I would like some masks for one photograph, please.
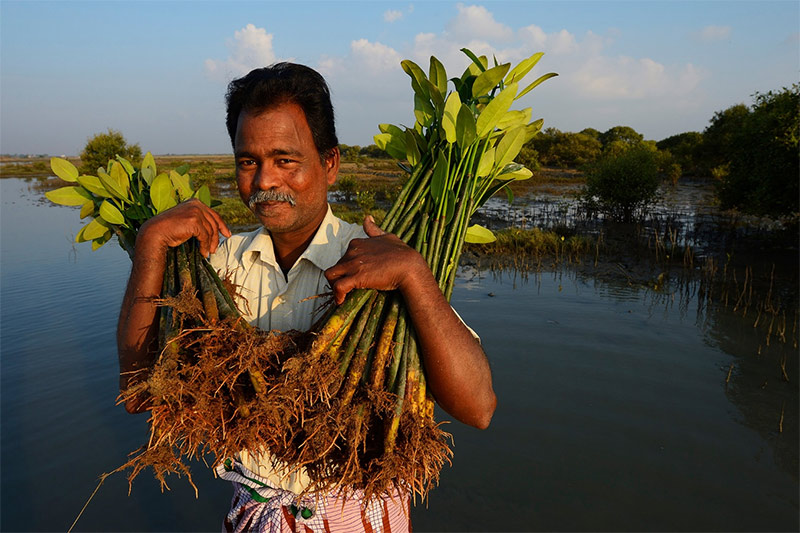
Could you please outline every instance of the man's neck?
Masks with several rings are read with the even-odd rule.
[[[319,228],[322,223],[322,219],[318,224],[314,226],[310,232],[276,233],[271,233],[271,236],[275,257],[285,277],[310,244]]]

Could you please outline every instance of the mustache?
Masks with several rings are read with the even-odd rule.
[[[262,203],[276,201],[289,203],[293,208],[296,204],[296,200],[291,194],[273,190],[259,190],[250,195],[247,206],[253,211],[258,203]]]

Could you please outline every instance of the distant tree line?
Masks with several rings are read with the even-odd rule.
[[[657,142],[648,140],[629,126],[616,126],[604,132],[589,128],[575,133],[549,128],[540,133],[523,148],[518,159],[533,171],[543,166],[584,170],[590,187],[599,174],[611,172],[613,161],[630,166],[634,158],[642,168],[654,169],[658,179],[667,179],[675,184],[681,176],[713,179],[722,208],[735,208],[748,213],[774,215],[782,215],[800,212],[800,144],[800,84],[794,84],[791,88],[755,94],[753,105],[737,104],[714,114],[704,132],[687,132],[672,136]],[[639,188],[627,182],[617,187],[621,192]],[[626,215],[641,201],[625,207]],[[635,151],[637,156],[621,157],[629,150]]]

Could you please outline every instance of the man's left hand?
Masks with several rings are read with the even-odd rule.
[[[347,251],[337,264],[325,271],[325,275],[331,285],[336,303],[341,304],[352,289],[363,288],[382,290],[390,290],[399,289],[403,291],[416,276],[425,275],[431,276],[426,261],[419,253],[394,235],[383,231],[376,225],[372,216],[365,217],[363,227],[369,238],[351,240]]]

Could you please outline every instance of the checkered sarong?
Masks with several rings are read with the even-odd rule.
[[[215,468],[218,477],[232,482],[235,488],[230,510],[224,522],[223,532],[304,533],[341,532],[392,533],[410,531],[409,510],[409,498],[400,494],[372,499],[366,505],[359,496],[344,498],[333,493],[325,495],[300,496],[292,492],[269,487],[266,479],[250,471],[237,461],[228,460]]]

